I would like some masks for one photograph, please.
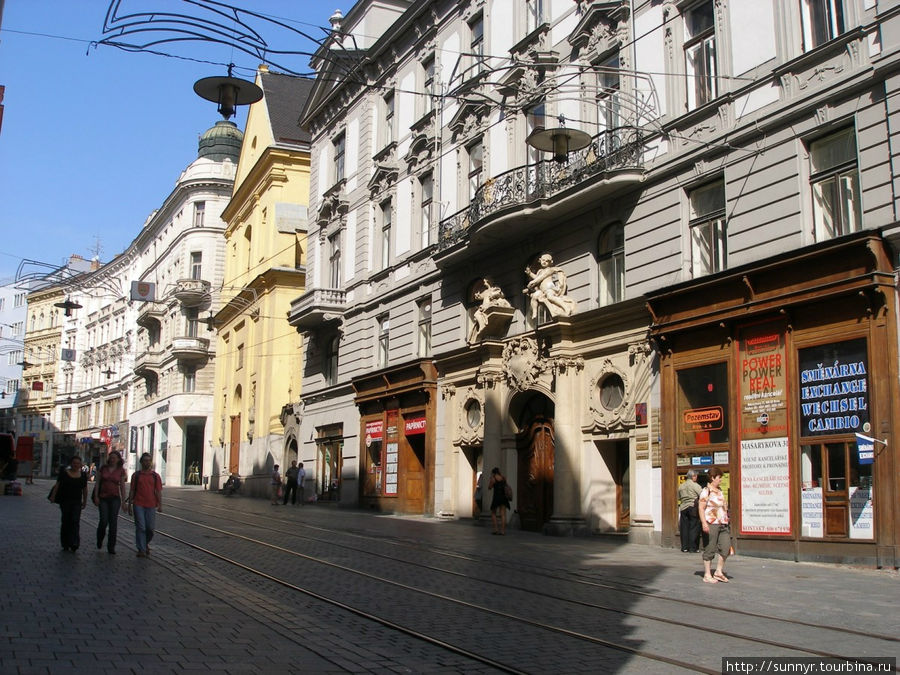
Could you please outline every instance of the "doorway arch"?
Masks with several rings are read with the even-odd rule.
[[[522,401],[516,416],[518,432],[516,436],[517,460],[517,487],[516,506],[522,530],[541,531],[553,514],[553,500],[555,459],[554,402],[543,393],[529,392]]]

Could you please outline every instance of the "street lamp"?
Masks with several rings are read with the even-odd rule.
[[[556,128],[546,129],[538,126],[526,139],[526,143],[537,150],[553,153],[553,158],[558,162],[565,162],[569,152],[583,149],[589,145],[591,138],[589,134],[580,130],[565,127],[565,117],[561,114],[558,118],[560,126]]]
[[[227,77],[209,77],[198,80],[193,86],[195,93],[202,98],[217,103],[217,109],[226,121],[235,114],[236,105],[245,105],[254,103],[262,99],[264,93],[257,85],[252,82],[232,77],[233,64],[229,64]]]
[[[64,315],[69,318],[72,314],[72,310],[81,309],[83,306],[76,302],[71,300],[67,297],[65,301],[61,302],[54,303],[55,307],[64,308]]]

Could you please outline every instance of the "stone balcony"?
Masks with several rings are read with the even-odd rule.
[[[525,236],[537,234],[600,201],[633,189],[644,179],[642,134],[639,128],[624,127],[593,136],[589,147],[570,153],[566,162],[548,160],[515,168],[488,180],[479,187],[469,205],[440,222],[437,246],[433,258],[439,267],[470,261],[473,254],[500,248]]]
[[[134,373],[140,377],[157,376],[162,365],[163,355],[163,350],[159,347],[152,347],[137,354],[135,358]]]
[[[181,279],[176,281],[174,293],[175,298],[185,307],[195,307],[203,303],[203,301],[209,298],[211,285],[209,281],[198,279]]]
[[[331,322],[339,321],[342,317],[346,307],[346,293],[343,289],[317,288],[308,291],[292,302],[289,314],[289,323],[300,331],[313,330]]]
[[[205,360],[209,355],[209,340],[205,338],[182,336],[173,339],[171,349],[173,356],[180,361],[184,363],[192,363]]]
[[[145,302],[139,311],[136,321],[139,326],[149,329],[155,325],[161,325],[164,315],[163,306],[150,302]]]

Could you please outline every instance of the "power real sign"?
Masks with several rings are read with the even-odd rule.
[[[746,534],[791,535],[790,503],[790,477],[787,408],[787,369],[783,326],[774,322],[747,327],[742,331],[738,346],[739,365],[741,458],[741,532]]]

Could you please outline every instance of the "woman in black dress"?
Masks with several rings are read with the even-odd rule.
[[[488,489],[492,489],[493,493],[491,505],[491,510],[493,530],[493,534],[498,535],[505,535],[506,512],[510,507],[510,502],[507,496],[506,490],[507,486],[506,480],[497,467],[494,467],[491,472],[491,477],[489,482]]]
[[[82,460],[78,455],[71,458],[70,466],[60,472],[56,483],[50,493],[49,500],[60,504],[61,514],[61,520],[60,539],[63,550],[76,551],[80,544],[80,521],[81,511],[86,507],[87,497],[87,476],[82,470]]]

